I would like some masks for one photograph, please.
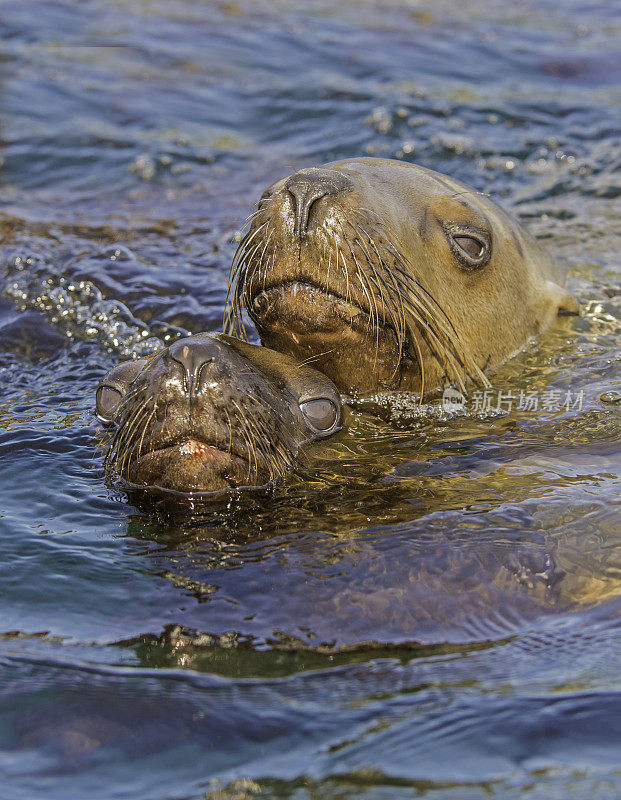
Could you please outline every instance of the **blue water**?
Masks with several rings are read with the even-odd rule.
[[[0,91],[0,798],[8,800],[200,800],[272,798],[354,800],[621,797],[621,516],[619,508],[620,367],[619,140],[621,13],[613,1],[599,2],[353,2],[263,0],[252,2],[5,0],[0,11],[3,40]],[[565,262],[582,314],[562,321],[492,377],[497,389],[584,393],[582,407],[446,419],[433,416],[386,422],[351,409],[344,433],[307,453],[303,466],[270,496],[205,510],[138,508],[104,480],[92,406],[98,377],[129,354],[150,352],[188,331],[219,329],[229,268],[240,230],[265,186],[296,168],[359,154],[403,158],[447,173],[489,193],[517,215]]]

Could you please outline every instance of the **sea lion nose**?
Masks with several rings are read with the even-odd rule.
[[[205,365],[214,361],[216,345],[213,339],[207,338],[203,341],[198,341],[191,337],[179,341],[170,346],[169,351],[171,358],[182,366],[184,373],[185,390],[190,394],[194,392],[200,378],[201,371]]]
[[[316,201],[328,195],[335,196],[346,193],[353,187],[352,182],[343,174],[333,169],[310,168],[293,174],[286,182],[285,187],[292,196],[294,203],[294,235],[299,238],[303,237],[307,232],[311,208]]]

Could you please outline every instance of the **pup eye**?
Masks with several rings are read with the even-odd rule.
[[[481,257],[485,250],[485,245],[479,240],[469,236],[457,236],[453,238],[455,242],[471,259],[477,259]]]
[[[300,408],[306,420],[312,428],[319,432],[325,433],[329,432],[335,427],[339,417],[339,411],[336,405],[330,400],[326,398],[320,398],[301,403]]]
[[[123,362],[108,372],[101,380],[96,391],[96,413],[100,421],[105,425],[114,423],[114,418],[132,383],[147,363],[147,359],[141,359]]]
[[[258,202],[258,206],[256,206],[260,209],[264,204],[264,203],[272,197],[272,191],[268,189],[264,191],[260,198]]]
[[[111,386],[103,385],[98,388],[96,395],[96,412],[99,419],[103,424],[111,424],[115,414],[123,398],[122,393]]]

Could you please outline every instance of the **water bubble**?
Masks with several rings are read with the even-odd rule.
[[[152,158],[146,154],[142,154],[137,157],[129,167],[129,171],[134,172],[144,181],[150,181],[155,177],[156,171],[156,166]]]
[[[0,283],[0,293],[4,293],[21,310],[31,308],[41,311],[52,322],[63,327],[67,338],[99,341],[103,346],[126,358],[148,355],[162,348],[164,341],[171,341],[187,334],[186,330],[155,321],[149,326],[134,316],[125,304],[115,299],[106,298],[95,284],[82,280],[77,282],[58,274],[58,267],[42,259],[29,259],[34,266],[26,271],[22,269],[26,259],[17,257],[5,265],[4,275]],[[130,250],[121,246],[101,250],[107,258],[119,251],[119,258],[134,257]]]
[[[373,109],[373,112],[365,119],[365,124],[369,125],[375,129],[379,133],[383,135],[387,134],[391,129],[393,125],[391,116],[385,108],[380,108]]]

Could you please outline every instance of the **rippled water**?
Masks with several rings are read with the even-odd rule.
[[[618,473],[621,404],[612,402],[619,389],[619,12],[613,2],[351,2],[269,0],[200,4],[184,0],[5,1],[1,6],[4,45],[0,71],[0,234],[0,797],[37,799],[360,798],[618,798],[621,794],[621,532]],[[350,410],[344,433],[308,451],[303,466],[272,495],[205,510],[138,509],[103,482],[91,406],[100,374],[130,353],[151,351],[185,332],[219,328],[236,235],[264,186],[295,168],[360,153],[404,158],[451,174],[500,199],[564,260],[584,313],[566,319],[492,377],[495,391],[582,392],[583,406],[485,415],[395,414],[391,425],[361,410]]]

